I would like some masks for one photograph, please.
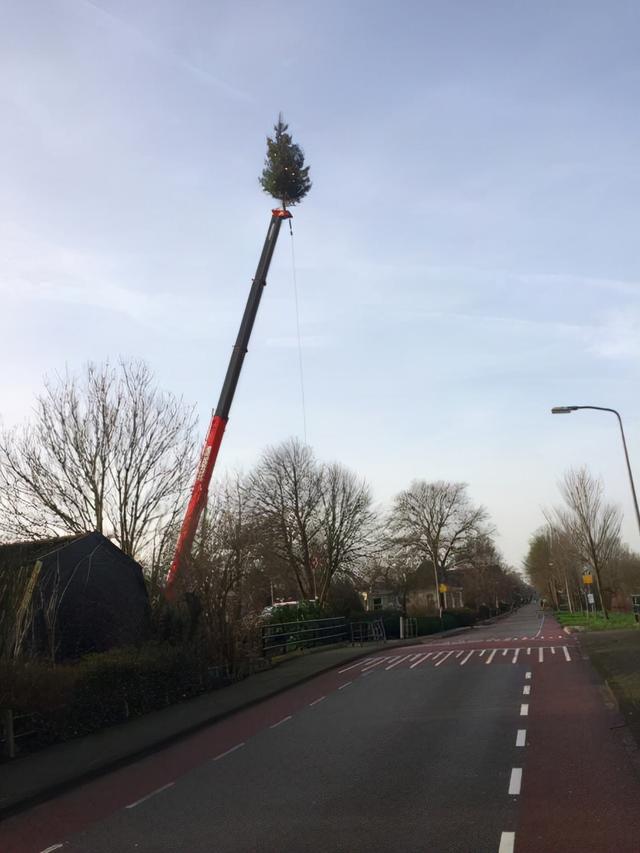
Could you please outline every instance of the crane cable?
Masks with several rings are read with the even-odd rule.
[[[292,273],[296,321],[300,386],[303,424],[304,443],[307,444],[307,425],[305,395],[303,365],[301,339],[298,292],[295,254],[292,224],[289,218],[289,226],[291,242]]]

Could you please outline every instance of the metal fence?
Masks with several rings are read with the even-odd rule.
[[[336,617],[272,624],[261,627],[261,644],[262,652],[265,657],[272,657],[286,654],[295,651],[326,644],[343,642],[349,640],[349,630],[346,618],[342,617]]]

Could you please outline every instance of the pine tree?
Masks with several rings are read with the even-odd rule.
[[[304,154],[301,148],[292,142],[291,136],[288,132],[288,127],[280,112],[277,124],[274,127],[275,137],[267,137],[267,154],[263,171],[259,180],[264,191],[281,201],[283,208],[294,205],[301,201],[308,192],[312,185],[309,175],[309,166],[304,166]]]

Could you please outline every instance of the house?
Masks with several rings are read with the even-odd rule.
[[[76,659],[86,654],[138,643],[148,638],[150,630],[150,608],[141,566],[100,533],[93,532],[82,535],[0,545],[0,656],[32,655],[58,661]]]
[[[360,593],[366,611],[389,610],[396,610],[410,616],[430,615],[438,612],[438,595],[432,566],[425,561],[411,574],[407,576],[404,585],[387,583],[382,579],[372,585],[369,590]],[[450,572],[443,593],[443,605],[445,610],[461,609],[464,605],[464,594],[459,578],[454,572]]]

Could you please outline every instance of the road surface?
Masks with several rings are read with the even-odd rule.
[[[109,853],[127,851],[142,853],[242,853],[398,851],[405,853],[635,853],[640,850],[640,780],[626,751],[611,729],[612,718],[575,640],[531,605],[512,616],[459,637],[379,653],[326,674],[238,714],[149,757],[103,777],[6,821],[0,828],[1,853]]]

